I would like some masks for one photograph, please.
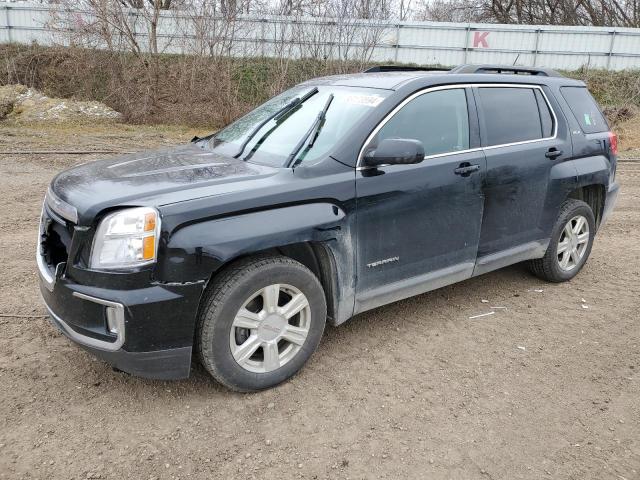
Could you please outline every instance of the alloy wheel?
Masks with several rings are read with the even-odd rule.
[[[586,253],[589,242],[589,224],[586,218],[581,215],[577,215],[569,220],[565,225],[559,239],[557,247],[557,260],[561,269],[565,271],[570,271],[576,268]]]
[[[235,360],[242,368],[255,373],[264,373],[273,371],[281,367],[293,359],[304,344],[309,332],[311,317],[310,305],[305,295],[294,286],[283,284],[272,284],[256,292],[247,299],[237,313],[233,321],[229,339],[231,352]]]

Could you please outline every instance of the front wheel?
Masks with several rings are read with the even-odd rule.
[[[197,340],[201,362],[214,378],[229,388],[239,391],[256,391],[274,386],[290,378],[301,368],[318,346],[326,323],[326,302],[323,289],[315,275],[303,265],[287,257],[273,255],[251,258],[237,263],[215,278],[204,299],[200,314]]]
[[[563,282],[571,279],[578,274],[588,259],[592,246],[595,234],[595,218],[591,207],[583,201],[569,198],[562,206],[557,220],[553,230],[550,242],[544,257],[540,259],[531,260],[529,264],[530,268],[535,275],[550,282]]]

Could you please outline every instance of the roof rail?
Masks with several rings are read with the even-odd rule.
[[[378,66],[370,67],[362,73],[396,72],[426,71],[447,71],[451,70],[447,68],[433,67],[420,67],[396,65],[380,65]]]
[[[562,75],[556,71],[551,69],[535,67],[495,65],[489,64],[479,65],[467,64],[455,67],[449,72],[456,74],[477,73],[500,74],[504,73],[518,75],[546,76],[549,77],[562,77]]]

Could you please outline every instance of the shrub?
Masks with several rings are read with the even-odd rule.
[[[288,87],[313,77],[362,70],[362,63],[331,60],[316,60],[306,59],[292,60],[257,57],[243,58],[215,57],[200,57],[181,55],[159,55],[151,65],[132,55],[69,47],[49,47],[6,44],[0,46],[0,85],[21,84],[38,89],[50,96],[83,100],[97,100],[122,113],[125,121],[132,123],[165,123],[218,128],[241,115],[256,105]],[[563,72],[568,76],[584,80],[611,120],[617,122],[633,115],[640,107],[640,76],[638,71],[611,72],[600,70],[581,70],[572,72]]]

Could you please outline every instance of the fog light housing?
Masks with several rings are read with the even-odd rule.
[[[118,326],[118,313],[116,309],[112,307],[106,307],[106,315],[107,329],[109,333],[116,335],[119,333]]]

